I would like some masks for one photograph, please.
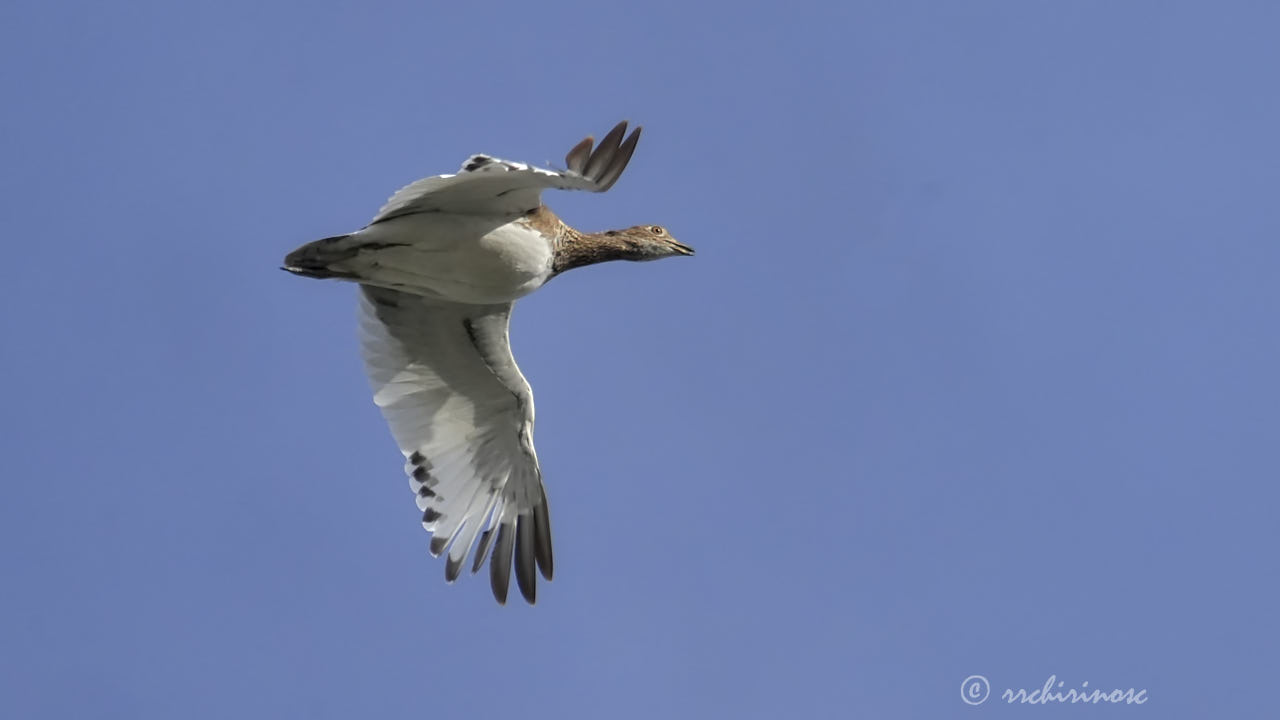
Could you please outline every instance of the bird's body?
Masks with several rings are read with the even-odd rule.
[[[424,178],[398,191],[368,226],[355,232],[308,243],[286,256],[284,269],[302,276],[348,280],[361,284],[360,320],[363,352],[374,395],[406,460],[406,469],[436,556],[448,549],[446,580],[455,580],[476,541],[472,571],[477,571],[492,548],[491,583],[498,602],[505,602],[513,561],[521,593],[531,604],[535,598],[535,568],[550,580],[552,567],[549,513],[533,441],[533,393],[516,365],[509,346],[508,325],[512,304],[565,270],[614,259],[645,260],[693,253],[656,225],[585,234],[560,221],[539,199],[543,188],[607,191],[625,169],[639,135],[639,128],[623,141],[627,123],[620,123],[593,149],[589,137],[568,153],[566,171],[552,171],[481,155],[469,157],[458,174]]]
[[[321,263],[334,275],[349,275],[360,283],[463,303],[479,304],[511,302],[542,286],[552,274],[553,243],[521,218],[486,217],[438,212],[403,216],[369,226],[349,235],[327,239],[306,247],[314,247],[312,262]]]

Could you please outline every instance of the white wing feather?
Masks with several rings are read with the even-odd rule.
[[[629,162],[642,129],[638,127],[623,141],[627,126],[625,121],[614,127],[593,150],[590,136],[574,147],[566,157],[567,169],[561,172],[483,155],[474,155],[467,160],[457,174],[447,174],[420,179],[398,190],[380,210],[370,225],[410,214],[441,211],[462,214],[517,216],[538,207],[541,202],[541,192],[547,188],[604,192],[616,182]]]
[[[531,603],[535,597],[535,566],[550,580],[552,573],[549,515],[532,436],[534,417],[532,391],[511,356],[507,331],[511,305],[465,305],[443,302],[386,289],[362,286],[360,309],[362,349],[376,404],[380,407],[403,454],[426,529],[432,533],[431,553],[438,556],[449,546],[445,579],[455,579],[478,534],[482,539],[472,569],[478,570],[496,533],[490,572],[495,598],[505,603],[513,560],[521,593]]]

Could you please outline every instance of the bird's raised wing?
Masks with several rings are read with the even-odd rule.
[[[360,319],[363,355],[375,397],[406,460],[406,470],[427,530],[433,534],[429,550],[437,557],[448,548],[445,575],[448,582],[455,580],[478,536],[471,572],[478,571],[492,546],[490,569],[492,590],[499,603],[506,603],[513,557],[520,592],[529,603],[535,602],[536,567],[549,580],[552,576],[552,553],[547,501],[532,440],[534,409],[531,388],[516,365],[509,346],[508,329],[511,304],[479,306],[448,303],[386,289],[361,286]]]
[[[593,150],[593,137],[588,137],[573,148],[566,157],[567,170],[551,170],[483,155],[474,155],[465,161],[459,172],[421,179],[402,188],[390,198],[370,224],[382,222],[406,215],[427,212],[516,216],[538,207],[542,190],[549,188],[605,192],[616,182],[628,164],[642,129],[637,127],[623,140],[628,124],[624,121],[615,126]]]

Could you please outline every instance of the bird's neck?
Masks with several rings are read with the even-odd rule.
[[[553,276],[575,268],[616,260],[627,260],[634,259],[635,251],[621,239],[604,233],[583,233],[565,225],[566,232],[554,244]]]
[[[523,216],[522,221],[530,228],[549,238],[553,249],[552,277],[571,269],[613,260],[635,259],[635,251],[622,238],[606,233],[583,233],[571,227],[558,218],[549,208],[541,206]]]

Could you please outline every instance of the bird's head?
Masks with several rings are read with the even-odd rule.
[[[601,234],[616,248],[621,259],[637,261],[654,260],[677,255],[694,255],[694,249],[677,241],[664,227],[657,225],[642,225],[620,230],[612,230]]]
[[[614,260],[646,261],[681,255],[694,255],[694,250],[674,239],[665,228],[655,225],[642,225],[624,229],[593,233],[583,233],[570,229],[567,237],[563,238],[556,248],[553,264],[553,274],[557,275],[571,269]]]

